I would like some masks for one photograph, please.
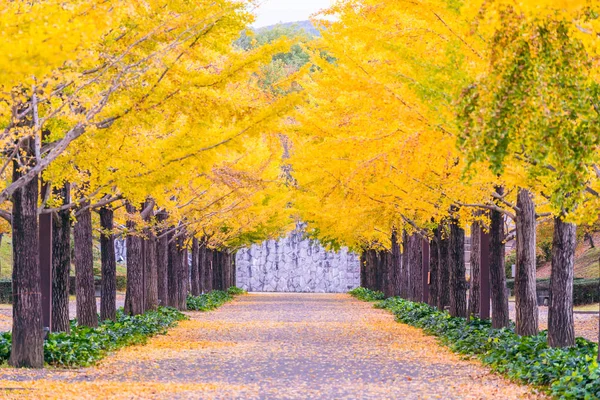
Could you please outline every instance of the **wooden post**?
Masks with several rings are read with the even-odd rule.
[[[480,254],[481,254],[480,263],[480,308],[479,318],[483,320],[486,319],[490,319],[490,245],[490,234],[481,229]]]
[[[422,241],[422,283],[423,281],[422,288],[423,286],[422,295],[422,303],[428,303],[429,299],[429,280],[430,258],[430,247],[428,239],[424,238]]]

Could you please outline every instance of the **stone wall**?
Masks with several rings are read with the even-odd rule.
[[[300,292],[343,293],[360,286],[360,266],[358,256],[343,249],[338,252],[327,251],[316,241],[305,239],[301,226],[286,238],[277,241],[272,240],[240,250],[236,255],[236,285],[248,291],[261,292]]]

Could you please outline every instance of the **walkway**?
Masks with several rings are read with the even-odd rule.
[[[209,313],[191,313],[191,320],[183,322],[166,336],[154,338],[148,345],[124,349],[107,359],[98,367],[72,371],[59,370],[23,371],[0,369],[0,398],[122,398],[325,399],[483,399],[535,398],[527,387],[516,385],[490,373],[476,362],[461,360],[417,329],[395,322],[390,314],[344,295],[312,294],[250,294]]]

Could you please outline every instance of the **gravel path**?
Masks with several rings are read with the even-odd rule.
[[[59,370],[31,371],[0,369],[0,398],[152,398],[161,399],[184,398],[261,399],[501,399],[536,398],[529,387],[517,385],[489,372],[477,362],[462,360],[417,329],[394,322],[392,315],[385,311],[373,309],[371,304],[357,301],[346,295],[314,294],[249,294],[210,313],[190,313],[191,320],[182,322],[167,335],[152,339],[147,345],[127,348],[109,357],[97,367],[71,371]]]

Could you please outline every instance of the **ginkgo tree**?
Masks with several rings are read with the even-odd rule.
[[[187,2],[137,1],[61,2],[49,0],[32,3],[23,1],[11,2],[4,6],[2,31],[12,38],[2,43],[11,72],[2,75],[3,98],[0,116],[3,127],[3,174],[13,162],[13,177],[0,192],[0,201],[13,200],[12,213],[3,215],[12,222],[15,260],[13,279],[15,287],[12,366],[41,366],[43,361],[41,320],[38,261],[37,230],[38,201],[50,212],[74,210],[76,254],[81,259],[78,279],[87,276],[87,287],[93,289],[91,266],[91,208],[105,209],[114,201],[127,200],[128,214],[148,198],[160,205],[173,195],[170,191],[183,171],[201,174],[215,164],[223,151],[209,152],[226,145],[237,145],[243,140],[267,129],[264,124],[281,113],[291,104],[285,100],[273,102],[257,91],[251,77],[260,63],[270,61],[272,54],[288,47],[284,40],[249,52],[236,51],[232,43],[252,19],[249,2],[222,1],[191,4]],[[95,304],[89,292],[78,303],[78,316],[89,315],[89,324],[95,325]],[[38,199],[38,175],[44,171],[44,180],[56,188],[52,196],[48,189],[43,199]],[[127,299],[139,298],[139,267],[132,266],[131,292]],[[61,190],[65,184],[71,184],[72,199]],[[24,43],[35,44],[33,52],[22,51]],[[144,311],[130,304],[132,314]],[[62,257],[62,265],[68,265],[67,257]],[[89,302],[90,310],[79,309]],[[64,215],[63,221],[68,225],[69,215]],[[133,222],[128,227],[134,230],[137,224]],[[66,241],[68,235],[56,235]]]

